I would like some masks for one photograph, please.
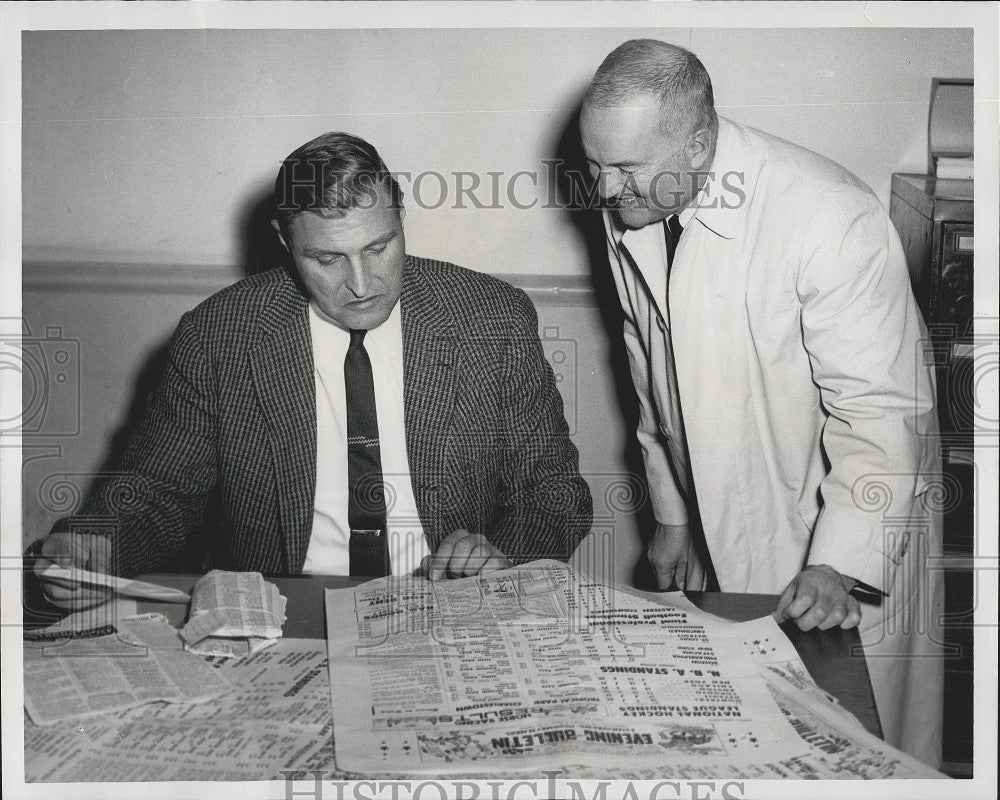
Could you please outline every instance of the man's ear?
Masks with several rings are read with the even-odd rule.
[[[275,230],[277,232],[278,238],[284,248],[290,253],[290,249],[281,230],[281,228],[277,220],[273,219],[271,221],[271,225]]]
[[[691,168],[695,170],[699,170],[706,166],[712,151],[712,134],[710,129],[706,128],[702,128],[695,131],[691,136],[688,142],[687,149],[687,154]]]

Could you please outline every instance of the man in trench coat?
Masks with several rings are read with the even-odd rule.
[[[928,559],[941,553],[940,515],[934,505],[940,486],[932,361],[923,354],[926,331],[910,290],[904,255],[888,216],[871,191],[841,166],[791,143],[716,116],[709,75],[694,54],[662,42],[636,39],[615,49],[599,68],[584,99],[580,122],[584,150],[602,198],[611,267],[624,313],[624,336],[641,411],[638,429],[657,526],[647,553],[660,585],[702,589],[713,574],[721,591],[781,594],[775,614],[805,629],[859,626],[886,740],[935,767],[940,763],[943,663],[938,618],[943,609],[943,575],[927,568]]]

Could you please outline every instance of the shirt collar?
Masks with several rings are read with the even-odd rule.
[[[401,339],[402,332],[401,321],[400,303],[397,301],[386,321],[381,325],[367,332],[365,338],[365,345],[384,346],[396,339]],[[350,332],[336,323],[321,310],[313,299],[309,299],[309,313],[313,323],[320,327],[326,335],[338,340],[342,339],[345,344],[349,342]]]
[[[683,228],[687,228],[695,214],[697,206],[704,202],[705,192],[704,186],[696,196],[692,204],[685,208],[680,213],[675,215]]]

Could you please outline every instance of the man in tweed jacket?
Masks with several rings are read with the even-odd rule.
[[[430,575],[467,574],[542,557],[567,558],[589,530],[593,510],[589,491],[578,471],[578,453],[569,439],[560,396],[538,340],[536,313],[525,294],[499,280],[449,264],[405,255],[399,188],[370,144],[344,134],[328,134],[302,147],[285,161],[277,183],[278,219],[274,224],[297,269],[276,269],[246,279],[212,296],[183,317],[171,341],[168,367],[114,478],[94,492],[68,532],[53,533],[42,542],[40,554],[127,576],[173,569],[203,522],[210,498],[218,513],[207,548],[210,565],[226,569],[297,574],[303,571],[312,531],[317,469],[317,417],[309,302],[338,327],[367,330],[382,324],[399,302],[402,331],[404,428],[413,494],[428,548],[436,557]],[[288,164],[316,163],[322,156],[341,174],[343,160],[377,164],[372,181],[356,166],[332,188],[330,170],[315,172],[319,183],[310,190]],[[47,597],[55,602],[80,603],[87,595],[79,588],[44,582]]]

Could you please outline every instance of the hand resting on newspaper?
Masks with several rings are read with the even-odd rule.
[[[420,574],[433,581],[449,578],[466,577],[507,568],[512,566],[512,562],[482,534],[473,534],[463,529],[457,529],[443,540],[434,555],[425,557],[421,565]]]

